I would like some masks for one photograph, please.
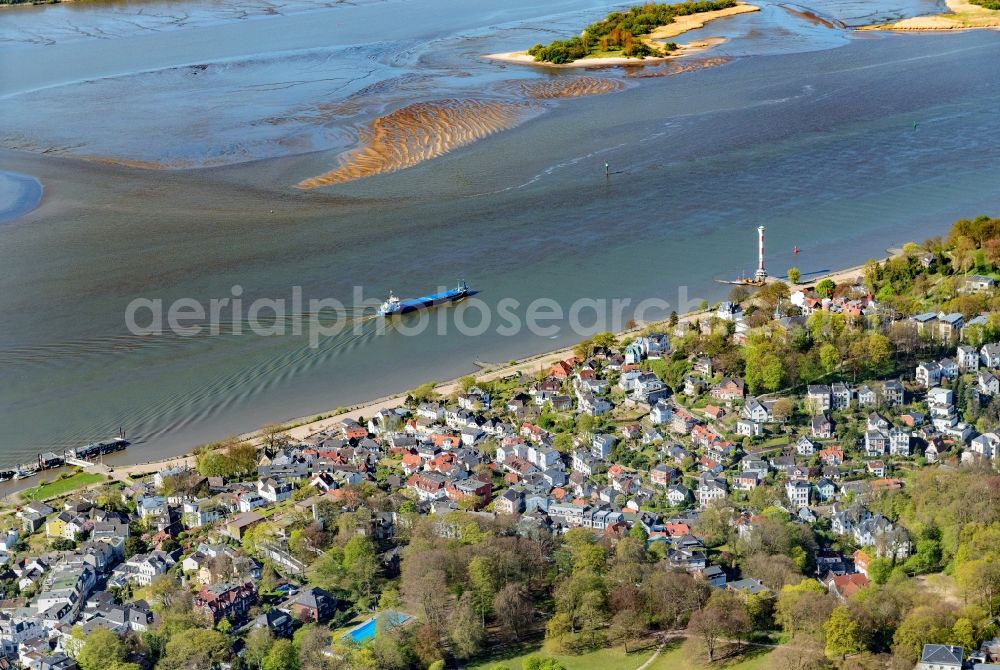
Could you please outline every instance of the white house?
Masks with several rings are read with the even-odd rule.
[[[941,369],[941,376],[945,379],[955,379],[959,374],[961,370],[959,365],[956,361],[949,358],[943,358],[938,363]]]
[[[650,419],[654,425],[663,425],[670,422],[673,416],[673,411],[667,403],[661,400],[654,405],[650,412]]]
[[[711,501],[725,498],[728,493],[728,485],[724,479],[717,479],[709,473],[702,473],[699,480],[699,485],[696,494],[699,504],[703,506],[707,505]]]
[[[1000,381],[990,370],[979,370],[977,377],[977,385],[980,394],[992,397],[1000,393]]]
[[[875,391],[867,385],[863,385],[858,388],[856,394],[859,407],[867,407],[877,405],[877,397]]]
[[[962,371],[973,372],[978,370],[980,361],[979,353],[974,347],[967,345],[961,345],[957,347],[956,356],[958,365]]]
[[[790,481],[786,483],[786,494],[793,507],[807,506],[809,502],[811,487],[808,482],[800,480]]]
[[[814,413],[822,412],[831,408],[832,398],[831,399],[832,392],[830,386],[826,385],[808,385],[806,402]]]
[[[1000,343],[989,343],[982,346],[980,350],[980,361],[983,366],[993,369],[1000,368]]]
[[[682,505],[687,502],[690,496],[689,490],[681,484],[675,484],[668,487],[667,496],[668,501],[673,505],[676,506]]]
[[[915,373],[916,381],[926,388],[930,388],[936,385],[940,382],[942,375],[941,367],[937,362],[932,361],[928,362],[920,362],[917,367]]]
[[[1000,435],[994,432],[988,432],[977,436],[971,440],[968,450],[988,460],[996,460],[1000,459]]]
[[[845,384],[840,382],[832,384],[831,388],[832,408],[837,409],[848,408],[853,397],[853,392],[851,388]]]
[[[292,485],[287,482],[276,480],[272,478],[257,481],[257,491],[259,496],[271,503],[276,503],[287,499],[292,496]]]
[[[816,452],[815,445],[809,438],[804,435],[797,440],[796,445],[796,453],[803,456],[811,456]]]
[[[909,432],[900,428],[894,427],[889,432],[889,448],[890,454],[897,456],[902,456],[907,457],[911,455],[911,436]]]
[[[771,418],[770,414],[766,406],[759,401],[754,397],[750,395],[746,400],[741,412],[741,417],[751,422],[760,423],[768,422]]]
[[[736,424],[736,433],[740,435],[751,437],[759,437],[763,435],[763,424],[756,421],[745,419],[739,419]]]

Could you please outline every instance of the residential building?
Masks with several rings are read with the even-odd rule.
[[[761,437],[764,433],[764,428],[763,424],[759,422],[740,418],[735,424],[736,434],[749,437]]]
[[[771,420],[771,415],[767,407],[763,404],[755,397],[748,396],[740,413],[742,418],[751,422],[758,423],[765,423]]]
[[[1000,381],[994,373],[989,370],[979,370],[977,377],[977,390],[982,396],[992,397],[1000,394]]]
[[[877,396],[874,390],[869,385],[863,385],[858,388],[856,394],[859,407],[869,407],[877,405]]]
[[[988,291],[994,287],[996,283],[995,279],[991,277],[982,275],[975,274],[973,275],[966,275],[962,291],[974,293]]]
[[[915,380],[925,388],[930,388],[940,383],[942,376],[941,366],[937,362],[932,361],[928,362],[921,362],[916,366]]]
[[[968,345],[958,345],[956,354],[957,362],[961,370],[965,372],[974,372],[979,370],[980,358],[979,353],[976,348]]]
[[[832,391],[829,385],[808,385],[807,389],[806,404],[813,413],[820,413],[831,409],[832,403]]]
[[[883,402],[888,406],[895,406],[904,404],[905,400],[905,391],[903,386],[898,380],[890,380],[883,383]]]
[[[154,578],[167,572],[175,563],[174,558],[168,553],[161,551],[152,551],[144,554],[135,554],[113,570],[109,584],[120,586],[131,583],[140,586],[147,586],[151,584]]]
[[[727,401],[740,400],[744,398],[746,391],[745,383],[742,378],[734,377],[725,377],[712,390],[710,395],[717,400]]]
[[[795,507],[804,506],[808,506],[810,498],[811,487],[807,481],[795,480],[797,481],[790,481],[786,483],[786,494],[791,504]]]
[[[291,483],[270,478],[257,481],[257,492],[260,497],[271,503],[276,503],[291,498],[293,489]]]
[[[294,622],[291,616],[286,612],[280,609],[274,608],[258,616],[253,622],[253,626],[257,628],[267,627],[271,632],[273,637],[278,638],[288,638],[292,636],[294,628]]]
[[[833,425],[829,418],[824,414],[814,415],[811,421],[811,432],[812,436],[818,439],[828,439],[833,437]]]
[[[815,487],[818,498],[823,501],[829,501],[835,498],[836,488],[832,481],[826,478],[822,478],[817,482]]]
[[[680,506],[688,502],[690,498],[690,492],[686,487],[680,484],[674,484],[668,487],[667,498],[671,505]]]
[[[295,617],[302,621],[308,621],[318,623],[324,623],[335,614],[338,602],[337,598],[331,593],[318,587],[308,587],[298,594],[290,604],[290,608]]]
[[[987,343],[982,346],[980,350],[980,359],[982,366],[992,369],[1000,368],[1000,343]]]
[[[805,456],[810,456],[814,454],[816,450],[816,444],[804,435],[799,437],[796,443],[796,451],[798,455]]]
[[[257,591],[252,581],[241,584],[227,583],[221,583],[209,586],[203,586],[193,601],[192,607],[196,614],[213,626],[225,618],[237,623],[243,619],[250,608],[257,600]]]
[[[701,506],[705,506],[711,501],[725,498],[728,493],[728,485],[724,479],[718,479],[709,473],[702,473],[699,479],[699,485],[696,494],[698,501]]]
[[[889,440],[889,451],[891,455],[904,457],[908,457],[912,454],[911,445],[911,432],[895,427],[888,432]]]
[[[845,384],[837,382],[831,386],[831,401],[833,409],[843,409],[848,407],[853,397],[853,392],[851,388]]]
[[[947,314],[943,313],[938,314],[937,321],[938,330],[937,333],[938,337],[943,340],[958,340],[964,321],[962,314],[957,312]]]
[[[920,660],[915,670],[962,670],[965,654],[965,648],[951,645],[931,644],[925,644],[922,651]]]
[[[524,496],[522,491],[509,488],[494,499],[493,504],[494,511],[499,514],[505,514],[509,515],[518,514],[524,511]]]
[[[264,517],[253,511],[239,513],[228,521],[225,526],[225,531],[228,536],[238,541],[240,541],[247,530],[258,523],[263,521]]]

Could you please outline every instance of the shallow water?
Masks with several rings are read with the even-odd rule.
[[[20,217],[35,209],[41,201],[43,193],[43,187],[40,181],[28,175],[6,172],[0,172],[0,223]]]
[[[5,117],[0,144],[8,148],[128,162],[145,167],[201,167],[324,150],[343,151],[377,114],[406,105],[487,94],[517,104],[525,98],[515,89],[490,86],[501,77],[546,78],[553,72],[483,60],[482,54],[516,49],[570,34],[619,4],[596,0],[565,0],[540,5],[522,0],[491,10],[455,0],[393,0],[352,5],[294,1],[285,5],[216,2],[89,4],[13,10],[0,29],[5,96],[0,97],[0,111]],[[833,23],[811,20],[794,5],[767,0],[759,13],[722,19],[684,36],[682,41],[724,36],[727,42],[710,53],[732,57],[827,49],[846,44],[850,34]],[[820,2],[814,10],[839,26],[930,11],[934,3],[918,0],[865,3],[865,14],[853,3],[836,0]],[[82,116],[84,123],[66,122]]]
[[[416,296],[464,276],[489,306],[502,300],[663,297],[675,306],[682,285],[692,298],[719,299],[727,289],[713,281],[753,270],[756,226],[767,225],[769,267],[778,275],[794,263],[806,273],[861,262],[891,245],[944,232],[953,219],[998,211],[1000,76],[994,67],[1000,47],[993,33],[942,35],[857,35],[803,18],[776,4],[696,32],[698,37],[725,36],[729,41],[697,58],[728,57],[724,64],[665,77],[659,67],[589,73],[622,81],[623,90],[597,96],[544,101],[543,114],[410,169],[305,192],[292,185],[330,170],[372,119],[409,103],[447,99],[524,100],[520,79],[543,82],[582,75],[494,63],[477,58],[567,33],[608,10],[610,2],[508,3],[501,9],[434,0],[323,7],[308,4],[286,14],[240,19],[193,2],[191,25],[129,29],[121,16],[161,4],[43,8],[39,25],[27,28],[31,10],[0,26],[4,118],[39,118],[2,128],[9,145],[52,152],[0,151],[3,166],[42,178],[48,195],[38,210],[0,226],[0,310],[8,317],[0,334],[0,431],[4,460],[20,461],[40,451],[106,437],[122,425],[137,442],[120,460],[146,460],[270,421],[299,416],[471,371],[475,361],[495,363],[580,339],[564,328],[552,335],[376,334],[370,325],[309,348],[307,338],[240,335],[141,338],[126,333],[124,308],[132,298],[225,298],[238,283],[245,297],[287,297],[294,284],[308,297],[335,297],[351,305],[351,286],[364,285],[367,297]],[[872,4],[823,2],[809,8],[829,22],[869,22]],[[144,170],[76,160],[74,155],[182,164],[225,164],[200,170]],[[887,17],[919,12],[929,3],[876,4]]]

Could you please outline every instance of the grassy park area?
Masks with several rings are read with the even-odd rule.
[[[633,642],[627,655],[621,645],[582,654],[567,654],[551,653],[538,643],[509,646],[504,652],[481,659],[466,666],[467,670],[521,670],[524,659],[534,656],[556,659],[566,670],[636,670],[649,661],[656,650],[656,642],[651,639],[645,644]],[[682,638],[676,638],[667,644],[644,670],[761,670],[766,667],[770,649],[762,648],[753,650],[729,661],[721,660],[708,664],[693,656],[689,645],[685,645]]]
[[[22,500],[29,501],[43,500],[53,497],[67,494],[79,488],[105,481],[105,476],[100,474],[84,472],[80,472],[64,478],[60,478],[48,483],[41,484],[23,491],[19,494]]]

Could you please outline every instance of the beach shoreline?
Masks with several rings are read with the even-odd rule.
[[[565,69],[579,69],[617,67],[639,67],[664,63],[686,56],[701,52],[725,42],[725,38],[719,37],[713,37],[678,45],[677,49],[664,56],[649,56],[644,58],[624,57],[606,57],[586,58],[563,64],[558,64],[542,61],[537,61],[525,51],[506,52],[482,55],[482,58],[515,64],[528,65],[538,67]]]
[[[381,410],[396,407],[404,401],[409,391],[399,393],[349,407],[338,413],[314,420],[315,416],[302,418],[283,424],[290,427],[286,432],[294,439],[302,439],[335,425],[345,418],[357,419],[361,417],[367,418]],[[510,364],[491,369],[487,372],[475,375],[478,381],[494,381],[514,374],[531,373],[546,369],[557,362],[572,356],[575,345],[568,346],[516,360]],[[862,276],[864,272],[864,263],[813,277],[794,286],[811,286],[825,279],[830,279],[838,284]],[[619,338],[634,336],[649,328],[666,327],[667,320],[639,324],[634,328],[614,333]],[[434,389],[437,394],[447,396],[459,389],[462,376],[436,384]],[[692,311],[679,315],[679,323],[691,322],[712,314],[713,309]],[[879,258],[880,263],[899,254],[900,250],[886,250],[886,255]],[[255,439],[257,431],[239,436],[243,439]],[[785,281],[778,278],[772,281]]]
[[[886,24],[880,24],[858,27],[857,31],[925,32],[942,32],[989,29],[1000,29],[1000,11],[988,9],[965,0],[944,0],[951,13],[945,13],[913,17]]]
[[[594,68],[614,66],[622,66],[631,67],[662,63],[694,53],[700,52],[724,42],[726,38],[714,37],[679,45],[677,49],[664,56],[652,56],[641,58],[619,56],[605,57],[589,57],[562,64],[536,60],[524,50],[483,55],[482,58],[497,61],[541,67],[565,69],[578,68]],[[672,23],[659,27],[643,39],[646,44],[658,49],[662,48],[667,40],[693,30],[701,29],[710,22],[731,16],[760,11],[758,6],[742,2],[730,8],[675,17]]]
[[[305,416],[280,423],[292,439],[303,439],[318,432],[335,426],[343,419],[369,418],[380,410],[398,407],[405,399],[409,390],[405,390],[393,394],[359,402],[347,407],[332,409],[328,412]],[[572,355],[576,344],[528,356],[478,374],[471,372],[479,381],[493,381],[513,374],[534,373]],[[195,457],[192,451],[185,454],[139,464],[115,466],[116,472],[133,475],[150,474],[170,466],[182,464],[194,465]],[[824,279],[830,279],[838,283],[855,279],[863,274],[864,263],[813,277],[807,282],[800,282],[797,286],[811,286]],[[464,375],[435,384],[435,393],[446,396],[459,389]],[[663,320],[640,324],[635,328],[615,333],[618,338],[637,335],[647,328],[665,327],[667,322]],[[681,323],[694,321],[712,313],[710,309],[692,311],[678,316]],[[238,436],[240,440],[248,441],[258,438],[258,431],[254,430]],[[899,254],[899,250],[889,250],[877,260],[881,262]]]

